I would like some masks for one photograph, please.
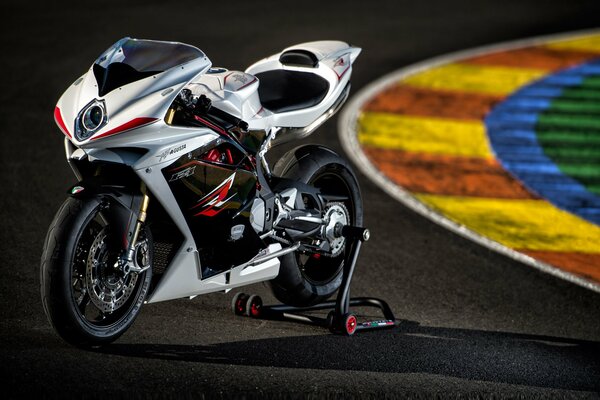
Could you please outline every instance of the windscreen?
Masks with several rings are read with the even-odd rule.
[[[115,89],[122,86],[162,72],[201,57],[205,56],[203,52],[192,46],[181,43],[123,38],[117,42],[102,54],[95,62],[93,66],[93,72],[98,84],[99,95],[103,96]]]

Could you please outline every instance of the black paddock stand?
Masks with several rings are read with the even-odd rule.
[[[336,301],[323,302],[309,307],[296,307],[284,305],[263,305],[260,297],[256,295],[247,295],[243,293],[237,293],[232,300],[232,310],[237,315],[245,315],[253,318],[283,321],[294,321],[316,325],[328,328],[333,333],[351,336],[357,331],[389,328],[395,326],[395,316],[387,303],[381,299],[366,297],[350,298],[350,285],[362,242],[367,241],[370,235],[369,230],[365,228],[346,225],[340,228],[340,232],[351,244],[351,248],[344,262],[342,282],[338,292]],[[356,316],[350,312],[350,306],[367,306],[379,308],[384,315],[384,319],[371,321],[358,322]],[[303,312],[323,310],[332,309],[326,318],[305,315]]]

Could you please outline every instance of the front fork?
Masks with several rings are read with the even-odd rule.
[[[131,272],[139,274],[147,270],[151,266],[139,267],[137,266],[134,260],[136,249],[136,247],[140,232],[147,218],[147,211],[150,199],[147,193],[146,185],[142,181],[141,190],[143,196],[132,238],[127,249],[126,249],[121,257],[116,262],[115,268],[120,269],[125,276]]]

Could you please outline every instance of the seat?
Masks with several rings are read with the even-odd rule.
[[[298,49],[296,50],[289,50],[282,53],[279,60],[282,65],[299,66],[315,68],[318,64],[318,60],[315,54],[306,50]]]
[[[255,75],[259,80],[258,94],[262,105],[269,110],[275,113],[287,112],[306,108],[314,106],[320,103],[326,95],[329,89],[329,82],[325,79],[318,75],[313,73],[276,69],[258,73]]]

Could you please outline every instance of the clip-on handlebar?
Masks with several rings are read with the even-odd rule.
[[[395,317],[389,305],[381,299],[364,297],[350,298],[350,285],[362,242],[367,241],[370,235],[367,228],[348,226],[340,226],[340,232],[350,243],[351,248],[344,262],[342,282],[337,295],[336,301],[323,302],[310,307],[296,307],[284,305],[277,305],[263,306],[261,298],[256,295],[249,296],[243,293],[236,294],[232,301],[232,310],[237,315],[245,315],[255,318],[274,320],[288,320],[319,325],[327,328],[334,333],[352,335],[358,330],[370,330],[395,327]],[[356,316],[350,312],[350,306],[367,306],[379,308],[384,315],[384,319],[371,321],[358,322]],[[304,315],[303,312],[321,310],[332,309],[326,318]]]
[[[208,97],[204,95],[194,98],[190,90],[188,89],[183,89],[178,97],[179,103],[193,115],[201,117],[208,117],[212,119],[217,119],[218,125],[229,125],[226,130],[237,128],[243,132],[247,132],[249,127],[248,123],[222,110],[212,106],[212,102]]]

